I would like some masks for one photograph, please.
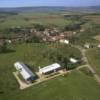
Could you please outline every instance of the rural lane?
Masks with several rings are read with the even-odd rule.
[[[100,82],[100,77],[93,68],[89,63],[88,59],[86,55],[86,50],[83,48],[79,46],[71,45],[72,46],[80,50],[81,53],[83,57],[82,59],[84,60],[87,66],[92,73],[95,79],[99,84]]]

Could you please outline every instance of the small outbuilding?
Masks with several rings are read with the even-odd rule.
[[[100,48],[100,45],[99,45],[96,47]]]
[[[74,64],[76,64],[80,61],[74,58],[70,58],[70,62]]]
[[[90,44],[86,44],[83,46],[87,49],[91,48],[90,47]]]
[[[59,40],[59,42],[65,44],[69,44],[69,40],[64,39],[60,39],[62,40]]]
[[[36,75],[32,73],[32,71],[22,62],[17,62],[13,64],[15,65],[14,66],[19,73],[20,73],[24,80],[28,82],[32,82],[36,79]]]
[[[54,63],[54,64],[47,66],[43,68],[39,68],[40,75],[41,74],[45,74],[56,71],[56,70],[61,69],[61,68],[60,64],[56,63]]]
[[[8,39],[5,41],[10,44],[12,43],[12,41]]]

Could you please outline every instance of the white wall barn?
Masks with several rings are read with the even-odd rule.
[[[16,69],[22,76],[26,81],[31,81],[35,80],[35,76],[27,66],[22,62],[17,62],[13,64],[15,65],[14,66]]]
[[[56,63],[53,64],[48,66],[47,66],[43,68],[40,68],[39,71],[41,74],[45,74],[50,72],[53,71],[57,70],[57,69],[61,68],[60,64]]]

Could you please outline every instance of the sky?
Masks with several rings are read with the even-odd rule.
[[[18,7],[33,6],[91,6],[100,5],[100,0],[0,0],[0,7]]]

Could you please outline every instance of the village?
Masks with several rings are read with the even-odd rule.
[[[100,100],[100,0],[0,0],[0,100]]]
[[[14,34],[12,35],[8,38],[1,35],[0,40],[1,41],[0,43],[14,44],[19,43],[27,42],[28,43],[32,42],[32,40],[36,40],[33,42],[46,43],[46,42],[53,43],[59,43],[66,46],[67,45],[69,45],[73,47],[74,46],[76,48],[80,49],[80,47],[78,47],[70,42],[71,37],[75,36],[78,33],[74,31],[63,31],[63,32],[56,28],[51,29],[47,29],[47,28],[41,31],[37,31],[36,29],[29,29],[27,30],[18,28],[16,32],[18,32],[18,34]],[[16,72],[13,72],[13,74],[15,77],[19,85],[19,88],[22,90],[29,87],[43,82],[51,79],[61,75],[64,76],[65,76],[70,72],[68,69],[67,71],[65,66],[61,66],[59,63],[55,62],[55,63],[42,68],[40,66],[36,66],[38,67],[38,71],[36,72],[31,71],[26,64],[23,63],[25,62],[18,61],[17,60],[15,64],[14,62],[14,66],[16,70]],[[72,64],[77,66],[76,69],[79,66],[81,66],[87,65],[83,63],[84,62],[85,62],[84,60],[75,58],[74,57],[70,57],[69,60],[70,64],[71,62]],[[98,45],[94,45],[87,43],[83,45],[83,48],[85,49],[94,48],[92,47],[97,47],[99,48],[100,46]],[[80,32],[84,32],[84,29],[81,29]],[[84,64],[82,65],[82,64],[82,63]],[[21,33],[22,32],[24,33]],[[78,64],[80,65],[77,65]]]
[[[34,41],[33,40],[31,40],[35,38],[34,42],[47,42],[47,41],[49,42],[58,41],[62,39],[62,40],[66,38],[69,38],[76,34],[76,32],[67,31],[63,31],[62,29],[62,31],[57,28],[45,28],[41,29],[37,28],[26,28],[28,27],[24,28],[19,28],[21,27],[17,28],[11,28],[7,30],[10,30],[5,32],[16,33],[14,34],[9,34],[9,35],[8,37],[1,33],[0,36],[0,42],[7,41],[5,42],[12,43],[10,42],[15,43],[30,42]],[[38,26],[42,28],[44,26]]]
[[[13,72],[13,73],[19,84],[20,88],[20,89],[24,89],[33,85],[35,85],[45,81],[56,77],[62,75],[66,75],[67,73],[66,69],[59,64],[57,63],[52,64],[42,68],[39,65],[38,70],[38,72],[33,72],[28,68],[26,64],[23,63],[25,62],[21,62],[19,61],[14,64],[15,69],[16,67],[16,72]],[[27,33],[25,36],[25,40],[23,35],[25,34],[20,34],[20,37],[19,35],[8,39],[4,38],[3,39],[8,43],[14,43],[12,42],[16,43],[25,41],[26,40],[29,41],[35,36],[37,36],[38,40],[39,39],[42,39],[37,41],[48,42],[59,42],[61,44],[70,45],[70,43],[68,39],[69,38],[76,34],[76,32],[63,32],[59,33],[61,32],[57,29],[56,28],[52,29],[45,29],[42,33],[42,37],[40,33],[41,32],[38,32],[34,29],[35,30],[31,29],[28,35]],[[68,60],[73,64],[81,63],[80,62],[80,60],[75,58],[72,58],[72,57]],[[32,34],[33,32],[33,36]],[[39,37],[41,36],[41,38]]]
[[[0,3],[0,62],[0,100],[42,100],[100,100],[100,7],[98,1],[93,2],[88,0],[87,1],[77,0],[76,1],[72,0],[67,1],[67,0],[35,0],[15,0],[11,1],[7,0],[1,0]],[[36,6],[28,5],[30,3]],[[67,4],[69,6],[63,6]],[[48,6],[46,5],[48,1]],[[45,6],[40,6],[42,4]],[[56,6],[59,4],[61,6]],[[87,6],[87,5],[91,5],[92,6]],[[95,7],[95,3],[97,4]]]
[[[81,29],[78,31],[67,31],[61,30],[55,27],[49,28],[44,28],[43,26],[39,25],[38,25],[34,28],[23,28],[17,27],[19,28],[14,28],[8,29],[11,31],[9,32],[14,32],[18,34],[10,34],[9,37],[7,37],[1,34],[0,37],[0,44],[1,46],[5,44],[17,44],[26,42],[27,43],[33,43],[31,42],[38,43],[58,43],[58,47],[59,45],[59,43],[66,46],[67,45],[77,48],[81,51],[84,49],[95,48],[95,47],[100,48],[100,45],[98,44],[85,43],[82,48],[81,50],[79,45],[79,47],[72,42],[73,37],[77,35],[77,34],[85,31],[85,29]],[[16,63],[14,63],[14,66],[16,70],[16,72],[13,72],[13,74],[15,77],[19,85],[19,88],[22,90],[29,87],[43,82],[51,79],[61,75],[64,76],[65,76],[71,71],[67,70],[66,71],[66,66],[63,66],[56,62],[55,63],[42,68],[40,66],[36,66],[38,67],[38,71],[34,72],[30,70],[26,64],[23,63],[25,62],[20,61],[16,61]],[[87,64],[85,60],[81,58],[79,59],[78,59],[74,57],[71,57],[68,59],[70,63],[77,66],[76,68],[82,66],[86,65]]]
[[[88,30],[86,30],[82,28],[77,29],[79,30],[69,31],[64,29],[60,29],[56,27],[45,27],[39,24],[37,24],[33,27],[23,27],[17,26],[19,27],[13,27],[9,28],[4,31],[6,33],[11,33],[8,35],[2,34],[2,32],[0,32],[0,44],[1,46],[6,43],[6,44],[10,44],[13,43],[11,44],[22,43],[33,43],[31,42],[38,43],[43,43],[52,42],[50,43],[54,42],[58,42],[66,44],[73,44],[75,41],[74,37],[81,33],[83,33]],[[98,47],[99,49],[100,45],[96,43],[92,43],[86,42],[82,45],[82,47],[89,48],[94,47]]]

